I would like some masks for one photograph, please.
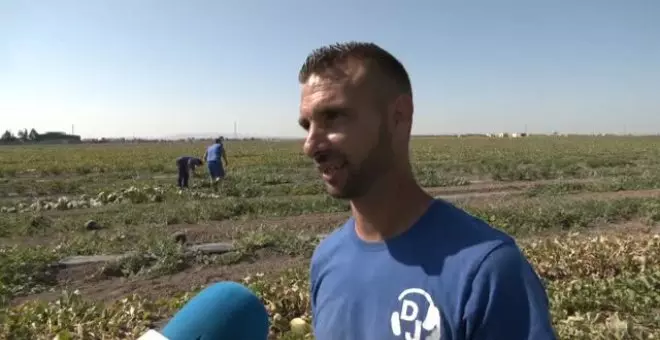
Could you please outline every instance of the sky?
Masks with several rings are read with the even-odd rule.
[[[351,40],[375,42],[401,60],[411,76],[415,101],[414,134],[478,133],[493,132],[660,133],[660,0],[508,0],[456,1],[424,0],[338,0],[334,1],[272,0],[215,1],[207,0],[0,0],[0,130],[34,128],[38,131],[72,131],[84,138],[113,137],[168,137],[176,135],[224,134],[232,138],[235,122],[240,136],[305,137],[297,123],[300,95],[297,73],[307,54],[321,45]]]

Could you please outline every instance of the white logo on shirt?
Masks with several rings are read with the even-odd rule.
[[[417,288],[410,288],[405,290],[399,295],[398,300],[401,301],[401,310],[393,312],[391,316],[391,328],[394,335],[398,337],[405,333],[405,340],[421,340],[422,328],[429,334],[423,339],[428,340],[441,340],[441,317],[440,310],[436,307],[434,302],[430,295],[424,290]],[[425,314],[421,315],[419,305],[414,301],[405,298],[412,294],[417,294],[422,296],[427,300],[429,307]],[[413,333],[407,332],[402,332],[402,322],[413,323],[414,329]],[[423,320],[418,319],[423,318]]]

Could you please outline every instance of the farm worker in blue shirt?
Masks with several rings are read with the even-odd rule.
[[[215,187],[219,181],[225,177],[225,171],[220,158],[224,159],[225,165],[229,165],[226,156],[226,152],[223,143],[224,137],[219,137],[214,141],[216,142],[208,147],[204,156],[204,159],[207,163],[207,165],[211,179],[212,186]]]
[[[551,320],[548,298],[541,280],[511,237],[449,203],[429,196],[415,180],[411,169],[409,147],[413,115],[412,89],[406,70],[392,55],[374,44],[350,42],[323,47],[314,51],[308,56],[299,73],[302,89],[299,123],[307,133],[303,150],[314,162],[330,195],[350,202],[352,217],[319,244],[313,254],[310,271],[312,315],[315,338],[319,340],[374,340],[397,339],[456,340],[556,340]]]
[[[181,188],[188,187],[190,172],[194,172],[196,167],[202,165],[203,161],[198,158],[190,156],[183,156],[176,159],[176,163],[178,170],[178,176],[177,185]]]

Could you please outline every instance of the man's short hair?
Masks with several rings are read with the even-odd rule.
[[[388,52],[374,43],[350,41],[352,42],[337,43],[321,47],[312,51],[307,57],[299,72],[299,81],[301,84],[306,82],[312,74],[320,74],[334,67],[350,58],[354,58],[362,61],[369,67],[374,67],[393,82],[399,91],[412,96],[412,88],[409,76],[401,62]]]

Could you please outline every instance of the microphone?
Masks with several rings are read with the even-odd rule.
[[[214,284],[206,288],[193,298],[180,310],[175,314],[160,332],[153,329],[142,335],[138,340],[231,340],[235,339],[246,340],[267,340],[269,332],[269,318],[265,307],[257,296],[252,293],[248,288],[238,283],[226,281]]]

